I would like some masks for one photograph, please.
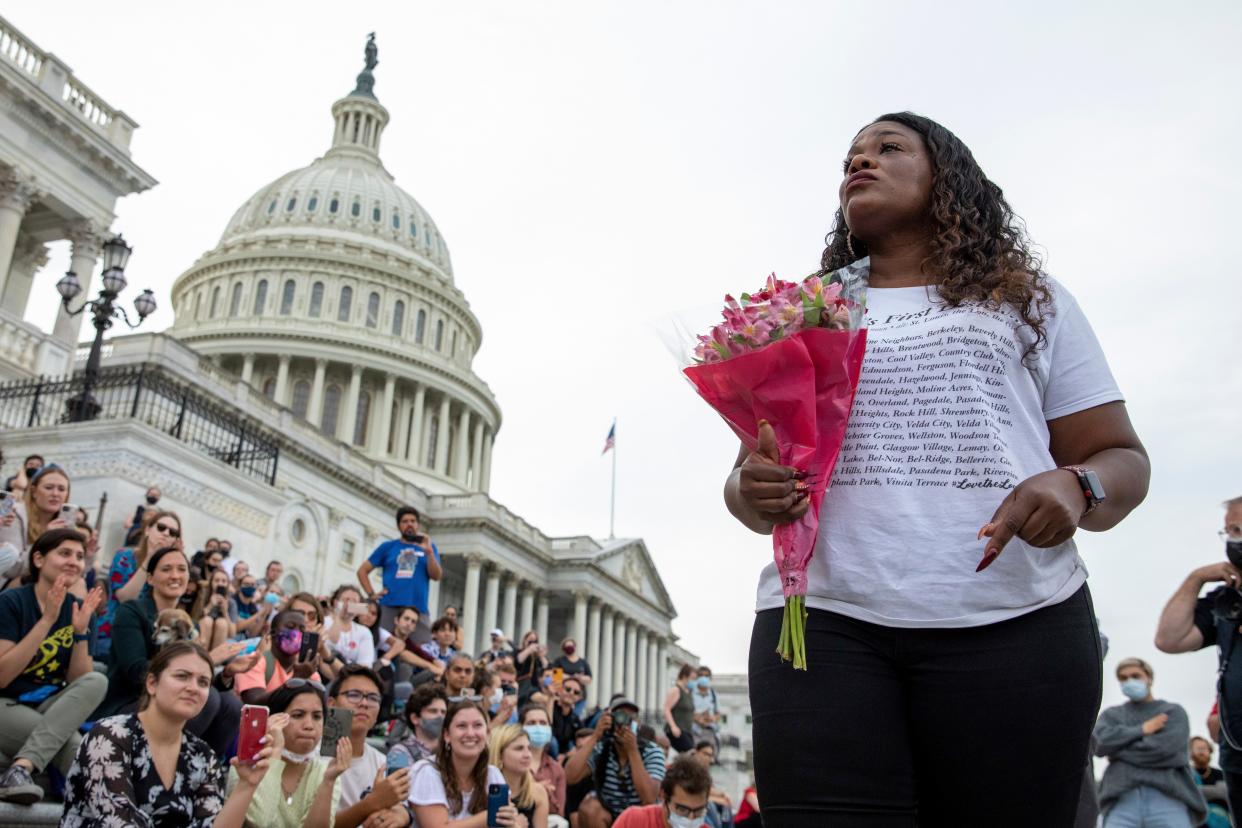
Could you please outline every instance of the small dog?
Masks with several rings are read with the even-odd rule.
[[[159,647],[179,640],[192,641],[197,638],[198,632],[189,614],[183,610],[174,608],[161,611],[156,618],[154,631],[152,637],[154,643]]]

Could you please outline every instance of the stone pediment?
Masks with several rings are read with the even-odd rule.
[[[675,615],[675,608],[642,539],[619,539],[606,543],[596,555],[593,564],[620,582],[632,592],[650,603],[660,607],[671,616]]]

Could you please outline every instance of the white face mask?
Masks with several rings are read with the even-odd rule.
[[[668,813],[669,825],[673,828],[700,828],[704,824],[702,818],[694,818],[682,816],[671,812]]]
[[[302,754],[294,753],[286,748],[282,750],[282,757],[288,762],[295,764],[305,764],[316,758],[319,752],[318,746],[309,752]]]

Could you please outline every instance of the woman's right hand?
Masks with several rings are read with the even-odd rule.
[[[738,493],[744,505],[769,523],[789,523],[800,519],[809,508],[808,489],[798,470],[781,464],[774,429],[765,419],[759,422],[758,447],[747,455],[738,468]]]
[[[54,626],[59,617],[66,595],[74,580],[67,575],[60,575],[49,591],[44,605],[41,620],[47,622],[49,626]]]

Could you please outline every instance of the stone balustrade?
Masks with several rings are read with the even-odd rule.
[[[32,377],[45,374],[56,375],[65,373],[71,353],[68,347],[50,335],[4,311],[0,311],[0,379],[15,379]]]

